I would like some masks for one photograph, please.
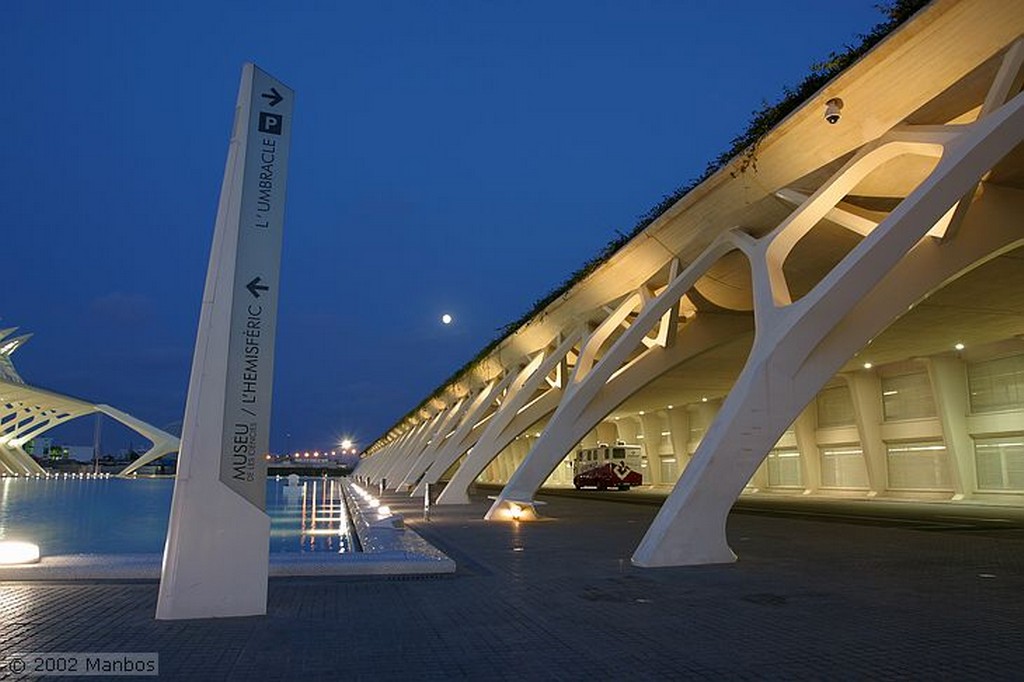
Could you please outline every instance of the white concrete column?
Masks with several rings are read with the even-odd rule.
[[[689,449],[690,431],[690,415],[684,406],[678,406],[666,411],[666,415],[670,433],[670,442],[672,451],[677,460],[677,471],[681,474],[689,464],[691,457],[691,453]],[[664,483],[674,483],[674,481],[664,481]]]
[[[952,208],[985,174],[1024,140],[1024,95],[1018,95],[1006,105],[970,126],[898,128],[883,140],[860,151],[771,233],[760,239],[734,230],[728,235],[750,260],[758,331],[749,358],[687,472],[662,507],[633,556],[633,563],[645,567],[727,562],[736,560],[725,537],[725,521],[733,501],[772,445],[843,364],[917,300],[986,259],[1023,243],[1018,214],[1005,210],[1022,202],[993,186],[975,200],[956,235],[954,247],[940,242]],[[794,246],[866,176],[891,159],[914,154],[941,157],[931,174],[801,299],[792,301],[783,266]]]
[[[592,371],[581,374],[587,352],[582,354],[565,395],[530,455],[498,496],[485,516],[489,520],[503,518],[504,509],[510,504],[530,504],[534,493],[555,467],[585,435],[604,419],[627,398],[670,369],[716,346],[733,341],[750,330],[751,319],[741,316],[709,314],[699,315],[684,326],[674,344],[666,347],[655,346],[630,361],[628,371],[616,372],[628,358],[652,320],[658,321],[666,308],[679,300],[673,296],[690,280],[680,279],[672,284],[656,303],[649,306],[626,332],[616,340],[611,349],[595,364],[591,365]],[[605,435],[598,429],[599,439]]]
[[[447,407],[443,408],[436,413],[423,421],[413,436],[405,446],[398,451],[381,474],[381,479],[386,481],[389,489],[397,490],[400,480],[399,474],[409,462],[409,460],[417,456],[424,448],[428,446],[448,411]]]
[[[486,431],[486,427],[482,422],[490,409],[495,408],[490,417],[495,417],[501,406],[495,407],[495,402],[508,389],[506,400],[511,397],[511,392],[515,387],[510,385],[522,373],[520,372],[508,371],[502,379],[490,382],[479,394],[455,431],[443,448],[439,450],[423,474],[422,479],[413,492],[413,495],[422,495],[426,484],[433,484],[438,482],[443,474],[461,457],[476,444]]]
[[[693,419],[700,428],[702,434],[699,440],[695,443],[691,443],[695,451],[707,434],[722,406],[722,399],[718,397],[713,398],[706,398],[693,406]]]
[[[805,494],[812,494],[818,490],[821,480],[820,452],[818,447],[816,438],[817,420],[816,402],[812,400],[810,404],[804,409],[794,423],[793,429],[798,451],[800,455],[801,476]]]
[[[967,369],[966,363],[958,357],[934,356],[925,360],[946,448],[947,462],[954,489],[954,500],[971,497],[977,489],[977,483],[973,442],[968,429],[967,418],[970,411]]]
[[[397,488],[403,490],[413,485],[426,468],[431,465],[439,451],[443,449],[453,436],[454,432],[475,400],[479,399],[489,388],[485,387],[474,398],[472,392],[457,400],[456,404],[449,409],[447,414],[427,445],[420,452],[409,460],[405,468],[396,472],[402,478]]]
[[[618,436],[618,430],[614,422],[602,421],[596,425],[595,430],[598,442],[606,443],[610,445],[614,444]]]
[[[410,485],[408,480],[412,472],[422,460],[431,461],[433,456],[444,444],[467,408],[471,396],[467,394],[456,399],[455,403],[443,410],[443,415],[427,440],[417,452],[411,452],[401,465],[391,471],[395,478],[395,491],[407,491]]]
[[[640,425],[638,420],[641,418],[627,417],[623,417],[613,422],[616,428],[617,435],[617,439],[629,444],[638,444],[642,442],[637,439]]]
[[[869,496],[883,495],[887,488],[887,449],[882,437],[881,427],[884,422],[880,376],[873,370],[863,370],[843,375],[849,387],[861,446],[865,461],[869,485]]]
[[[663,455],[661,446],[662,438],[662,418],[656,413],[648,412],[638,418],[640,423],[644,437],[642,441],[644,451],[646,455],[648,464],[645,474],[645,483],[653,484],[672,483],[661,479],[661,460]],[[677,468],[679,461],[677,457]]]
[[[437,504],[464,504],[469,502],[468,488],[488,463],[517,436],[546,417],[554,411],[561,400],[566,373],[566,358],[580,338],[581,333],[577,330],[562,337],[557,347],[550,352],[538,353],[520,372],[510,386],[502,404],[491,416],[482,433],[438,498]],[[556,381],[552,383],[549,378],[554,373]]]

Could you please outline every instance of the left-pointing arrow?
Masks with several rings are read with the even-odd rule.
[[[261,280],[261,276],[257,276],[246,285],[246,287],[251,294],[256,298],[260,298],[260,291],[268,291],[270,287],[260,284]]]
[[[271,107],[275,106],[283,100],[283,98],[277,90],[272,86],[269,93],[262,93],[260,96],[267,99]]]

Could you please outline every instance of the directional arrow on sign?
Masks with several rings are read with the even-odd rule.
[[[251,294],[256,298],[260,298],[260,291],[268,291],[270,287],[260,284],[261,280],[261,276],[257,276],[246,285],[246,287]]]
[[[280,94],[276,89],[277,88],[272,87],[269,93],[262,93],[260,96],[267,99],[271,107],[275,106],[283,100],[283,98]]]

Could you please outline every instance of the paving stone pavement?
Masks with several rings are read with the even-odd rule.
[[[158,651],[161,678],[196,680],[476,680],[895,679],[1024,680],[1024,533],[976,534],[733,513],[728,528],[730,543],[741,559],[734,565],[653,569],[633,568],[628,558],[656,512],[657,507],[551,496],[543,512],[553,519],[530,523],[490,523],[480,520],[489,502],[480,498],[467,507],[434,508],[430,522],[419,521],[420,501],[392,494],[385,501],[459,564],[454,576],[423,578],[305,578],[271,579],[267,617],[175,622],[155,622],[156,582],[0,583],[0,658],[13,651]]]

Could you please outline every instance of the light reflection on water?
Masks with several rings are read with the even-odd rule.
[[[88,553],[119,554],[163,552],[173,486],[172,479],[50,479],[0,478],[0,540],[27,540],[39,545],[44,555]],[[352,552],[350,529],[339,482],[333,479],[305,478],[291,481],[271,478],[267,483],[267,512],[271,518],[270,552]]]

